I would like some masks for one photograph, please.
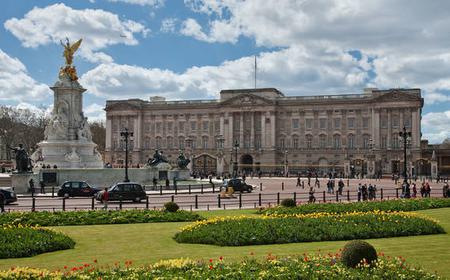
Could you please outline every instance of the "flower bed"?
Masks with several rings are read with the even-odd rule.
[[[67,211],[49,212],[45,211],[41,212],[13,212],[6,214],[0,216],[0,224],[21,224],[47,226],[85,225],[106,224],[148,223],[155,222],[173,222],[194,221],[202,219],[198,214],[186,211],[169,212],[154,210],[131,210],[115,211],[94,210],[90,211]]]
[[[54,231],[37,227],[20,226],[8,226],[0,227],[0,259],[24,257],[28,257],[47,252],[74,248],[75,243],[72,239],[65,235]]]
[[[268,215],[273,214],[296,214],[298,213],[303,214],[321,212],[338,213],[358,211],[359,212],[364,212],[376,210],[389,211],[413,211],[438,208],[450,207],[450,199],[440,198],[428,198],[426,199],[399,199],[395,200],[373,201],[346,203],[331,203],[309,204],[303,204],[296,207],[274,207],[260,210],[259,213]]]
[[[425,279],[441,279],[437,275],[426,272],[419,268],[412,267],[405,263],[405,259],[399,258],[379,257],[378,261],[371,266],[363,264],[356,268],[347,268],[339,262],[337,255],[306,255],[280,258],[270,255],[264,260],[247,259],[238,263],[226,263],[223,259],[204,261],[195,261],[187,259],[165,260],[155,264],[144,267],[129,267],[130,262],[126,263],[125,267],[117,266],[112,269],[103,268],[93,264],[85,264],[79,267],[69,268],[54,272],[43,269],[17,268],[0,272],[0,279],[96,279],[108,279],[112,280],[125,279],[230,279],[269,279],[340,279],[344,280],[363,279],[414,279],[418,280]]]
[[[236,246],[266,244],[320,241],[346,240],[376,238],[444,233],[444,229],[433,220],[414,213],[373,211],[374,212],[357,212],[336,214],[326,213],[286,215],[279,215],[256,217],[241,216],[237,217],[222,217],[196,222],[185,227],[175,235],[174,239],[181,243],[189,243],[212,244],[224,246]]]

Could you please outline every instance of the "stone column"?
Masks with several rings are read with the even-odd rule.
[[[276,144],[276,134],[275,117],[275,112],[271,112],[270,118],[271,122],[271,129],[270,134],[271,132],[271,147],[275,148]]]
[[[243,112],[240,112],[240,120],[239,133],[239,137],[240,147],[244,147],[244,116]]]
[[[112,117],[107,117],[106,124],[106,134],[105,145],[105,149],[106,151],[110,151],[111,150],[112,132]]]
[[[261,112],[261,147],[263,150],[266,146],[266,139],[265,122],[266,117],[265,113]]]
[[[372,136],[374,148],[379,148],[380,146],[380,118],[379,109],[372,109]]]
[[[415,110],[412,113],[412,126],[411,124],[412,130],[412,146],[418,148],[420,147],[420,136],[421,132],[420,125],[420,108]]]
[[[254,121],[255,116],[255,112],[251,112],[250,115],[251,113],[251,120],[250,137],[250,148],[254,148],[254,139],[255,131],[254,127],[255,119]]]
[[[229,113],[228,134],[228,143],[227,147],[231,149],[233,146],[233,132],[234,128],[233,119],[233,112]]]
[[[387,143],[387,149],[391,149],[392,141],[392,124],[391,111],[392,110],[388,109],[388,126]]]

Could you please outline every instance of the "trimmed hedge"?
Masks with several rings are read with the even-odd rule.
[[[174,213],[165,211],[153,210],[124,210],[120,211],[114,210],[107,211],[101,210],[94,210],[90,211],[67,211],[49,212],[45,211],[39,212],[13,212],[0,215],[0,225],[11,224],[24,224],[29,225],[52,226],[83,225],[110,224],[147,223],[160,222],[180,222],[201,220],[203,218],[196,213],[185,211],[178,211]]]
[[[29,257],[42,253],[75,248],[75,243],[72,239],[65,235],[51,230],[35,227],[11,226],[4,226],[0,228],[0,259],[10,258]]]
[[[372,201],[345,203],[331,203],[309,204],[302,204],[295,207],[285,208],[287,207],[274,207],[260,210],[258,213],[267,215],[276,214],[304,214],[321,212],[334,213],[340,213],[357,211],[358,212],[365,212],[377,210],[388,211],[413,211],[429,209],[450,207],[450,199],[442,198],[428,198],[424,199],[400,199],[394,200]]]
[[[258,279],[262,280],[283,279],[315,279],[356,280],[365,279],[369,280],[390,279],[403,279],[428,280],[441,279],[435,274],[429,273],[419,268],[412,267],[405,263],[404,259],[398,258],[389,259],[381,256],[371,267],[363,265],[355,269],[346,267],[339,262],[339,254],[328,256],[308,255],[278,258],[269,254],[264,260],[246,259],[240,262],[228,263],[221,258],[207,261],[196,261],[188,259],[164,260],[152,265],[137,267],[129,267],[129,262],[122,266],[111,268],[99,267],[95,264],[86,264],[80,267],[67,268],[61,271],[50,272],[44,269],[16,268],[8,271],[0,271],[0,279],[16,280],[23,279],[37,279],[41,280],[60,279],[107,279],[111,280],[132,279],[207,279],[250,280]]]
[[[359,264],[364,263],[371,265],[375,261],[377,260],[377,253],[375,249],[372,245],[367,242],[360,240],[354,240],[347,243],[344,247],[342,252],[341,261],[345,266],[350,267],[355,267]]]
[[[433,220],[426,218],[414,213],[388,212],[373,211],[375,212],[360,212],[337,214],[322,213],[290,216],[285,215],[275,216],[249,217],[245,216],[235,217],[222,217],[193,223],[185,227],[175,235],[174,239],[181,243],[190,243],[211,244],[223,246],[236,246],[301,242],[347,240],[376,238],[444,233],[444,229]]]

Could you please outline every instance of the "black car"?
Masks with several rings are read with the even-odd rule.
[[[61,186],[57,193],[58,197],[64,197],[69,198],[67,197],[83,196],[87,196],[87,197],[95,195],[95,194],[101,190],[97,188],[92,186],[91,186],[87,183],[83,181],[65,181]]]
[[[233,187],[233,190],[236,192],[242,192],[247,191],[245,192],[250,192],[254,189],[253,188],[251,185],[247,184],[241,179],[236,178],[234,179],[230,179],[227,184],[227,187]]]
[[[12,203],[17,201],[17,196],[14,191],[6,189],[1,189],[0,187],[0,192],[2,192],[4,196],[5,200],[5,205],[8,204]]]
[[[108,191],[109,196],[109,201],[120,201],[131,200],[135,202],[139,202],[146,199],[146,193],[141,185],[137,183],[129,182],[120,182],[122,183],[117,183],[109,188]],[[102,201],[104,190],[96,193],[96,198],[98,201]]]

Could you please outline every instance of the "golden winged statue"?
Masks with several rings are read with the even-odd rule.
[[[66,43],[64,44],[61,40],[60,42],[63,47],[64,47],[64,51],[63,56],[64,56],[66,61],[66,65],[71,65],[73,61],[73,56],[79,47],[82,41],[82,39],[80,39],[76,42],[71,45],[68,38],[66,38]]]

